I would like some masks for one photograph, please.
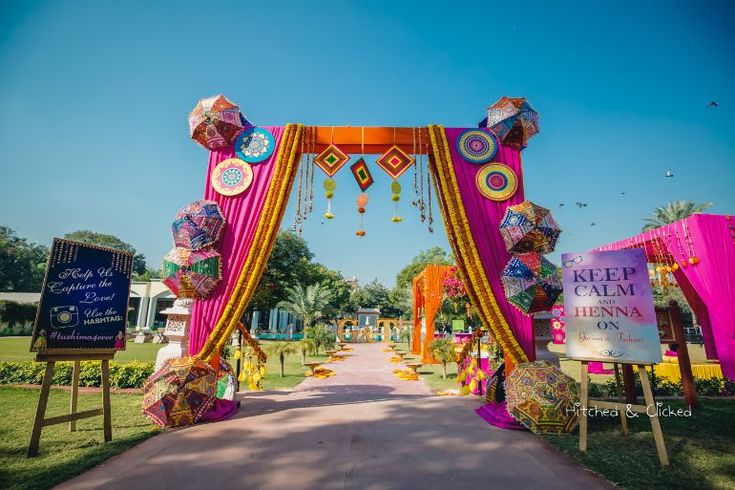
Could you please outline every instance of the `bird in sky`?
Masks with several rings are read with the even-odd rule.
[[[566,204],[562,203],[559,203],[559,208],[565,207],[563,206]]]
[[[577,201],[575,204],[580,208],[587,207],[587,203]]]
[[[597,223],[593,222],[592,221],[591,226],[596,226],[596,224]]]
[[[720,105],[715,101],[711,101],[708,103],[708,107],[717,107]]]
[[[622,197],[626,196],[626,192],[621,192],[621,197]]]
[[[673,178],[674,176],[673,172],[671,170],[667,170],[665,174],[665,177],[668,178]]]

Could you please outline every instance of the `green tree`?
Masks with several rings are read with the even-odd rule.
[[[286,299],[278,303],[277,307],[285,309],[290,312],[295,316],[302,319],[305,328],[313,326],[318,319],[322,317],[325,310],[331,298],[331,294],[328,290],[317,283],[306,287],[300,284],[286,288]]]
[[[339,317],[343,310],[349,303],[351,292],[351,287],[344,279],[341,273],[330,269],[319,263],[310,262],[304,266],[298,273],[297,283],[309,285],[319,283],[331,293],[330,299],[324,309],[323,316],[329,318]]]
[[[407,289],[397,287],[393,289],[389,289],[376,279],[371,282],[354,290],[351,295],[348,305],[345,308],[345,313],[349,315],[355,315],[358,308],[379,308],[381,311],[381,316],[395,318],[402,317],[406,312],[410,312],[412,308],[411,298]]]
[[[39,244],[29,243],[26,239],[18,237],[13,229],[0,225],[0,291],[36,292],[42,290],[45,271],[49,251],[47,247]]]
[[[319,349],[323,347],[326,350],[333,348],[336,343],[336,335],[326,324],[318,324],[304,328],[305,338],[310,339],[314,344],[316,353],[319,354]]]
[[[452,340],[447,338],[433,340],[430,346],[430,351],[433,357],[440,361],[442,365],[442,375],[445,380],[447,377],[447,364],[450,362],[456,362],[457,357]]]
[[[130,244],[113,235],[94,232],[89,230],[78,230],[67,234],[64,238],[84,243],[112,248],[127,252],[132,253],[134,257],[133,262],[133,268],[134,278],[137,279],[146,274],[148,270],[145,257],[142,253],[137,253],[136,249]]]
[[[648,223],[643,227],[643,231],[654,229],[686,218],[695,213],[699,213],[712,206],[712,202],[706,202],[698,204],[688,200],[670,201],[666,205],[655,208],[651,217],[643,218],[643,221]]]
[[[288,295],[287,289],[288,285],[300,282],[299,277],[305,270],[310,268],[310,262],[313,256],[303,238],[290,231],[280,231],[278,235],[264,272],[250,304],[251,310],[268,310],[275,307],[278,303],[287,299]],[[309,284],[313,282],[306,282],[302,284]]]
[[[271,354],[278,357],[280,365],[280,377],[285,377],[285,356],[295,354],[297,351],[296,345],[290,342],[284,341],[279,341],[269,345],[268,350]]]
[[[410,288],[414,277],[422,271],[426,266],[431,264],[444,265],[452,265],[454,261],[453,257],[448,254],[446,250],[440,247],[434,247],[425,251],[421,251],[396,275],[396,286],[400,288]]]
[[[307,354],[315,354],[316,350],[316,345],[313,340],[314,339],[304,337],[300,342],[299,340],[297,347],[302,357],[302,364],[306,364]]]

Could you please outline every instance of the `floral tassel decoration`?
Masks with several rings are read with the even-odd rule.
[[[364,229],[364,215],[366,210],[365,207],[368,202],[368,195],[362,192],[358,197],[356,202],[357,204],[357,209],[360,216],[360,230],[356,231],[356,235],[361,237],[365,236],[366,233]]]
[[[336,186],[336,182],[331,178],[326,178],[323,183],[323,185],[325,192],[325,196],[327,200],[327,209],[324,215],[325,219],[333,219],[334,215],[331,208],[332,200]]]
[[[391,221],[397,223],[402,221],[402,217],[398,213],[398,206],[400,199],[401,187],[400,183],[396,180],[391,183],[392,199],[394,206],[393,215]]]

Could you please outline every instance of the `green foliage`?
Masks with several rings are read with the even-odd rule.
[[[376,279],[369,283],[354,290],[350,298],[349,304],[344,308],[346,315],[354,316],[359,308],[380,308],[382,317],[397,318],[412,310],[410,295],[407,290],[398,288],[392,290],[380,283]]]
[[[684,219],[695,213],[701,212],[712,206],[713,203],[709,202],[698,204],[688,200],[670,201],[666,205],[655,208],[652,216],[647,218],[643,218],[643,221],[648,223],[643,227],[643,231],[649,230]]]
[[[302,319],[305,328],[313,326],[318,319],[323,317],[324,312],[332,298],[331,292],[318,283],[306,287],[300,284],[287,288],[287,294],[286,299],[278,303],[278,307],[285,309],[290,312],[295,316]]]
[[[110,362],[110,383],[113,388],[142,388],[145,381],[153,372],[155,365],[151,362],[132,361],[125,363]],[[45,370],[46,363],[31,361],[0,361],[0,384],[41,384]],[[84,387],[99,387],[101,383],[101,363],[97,361],[83,361],[81,364],[79,384]],[[73,366],[73,362],[56,362],[53,384],[67,386],[71,385]]]
[[[410,288],[414,277],[423,270],[426,266],[431,264],[446,265],[453,265],[454,259],[442,247],[434,247],[424,251],[420,251],[412,260],[409,264],[404,267],[396,276],[396,286],[399,288]]]
[[[44,277],[46,264],[48,257],[48,248],[42,245],[30,243],[25,239],[17,236],[14,230],[8,227],[0,226],[0,291],[10,291],[33,292],[41,290]]]
[[[302,363],[306,363],[306,355],[316,355],[316,344],[313,339],[305,337],[297,343],[297,348],[301,354],[302,358]]]
[[[35,319],[38,306],[38,303],[29,304],[10,301],[0,301],[0,324],[2,327],[0,330],[0,336],[7,335],[31,335],[33,326]]]
[[[297,347],[294,343],[285,341],[277,341],[267,346],[268,352],[273,355],[279,359],[280,369],[280,376],[283,377],[285,376],[285,357],[289,355],[295,354],[297,351]]]
[[[256,289],[250,305],[253,310],[267,310],[275,307],[278,303],[287,299],[288,295],[287,286],[298,282],[299,275],[309,264],[313,256],[305,240],[295,233],[288,231],[279,231],[272,251],[270,255],[264,272]]]
[[[457,361],[457,355],[455,351],[455,346],[452,340],[448,338],[443,338],[441,339],[436,339],[432,341],[429,347],[432,356],[441,362],[443,367],[443,378],[446,378],[446,366],[448,363]]]
[[[333,348],[336,343],[336,335],[326,324],[318,324],[304,329],[305,338],[311,340],[314,344],[316,353],[318,354],[320,348],[324,348],[326,350]]]
[[[134,274],[140,276],[146,274],[147,270],[145,255],[136,252],[138,251],[130,244],[113,235],[94,232],[89,230],[78,230],[67,234],[64,238],[84,243],[112,248],[123,251],[132,253],[134,255],[133,270]]]

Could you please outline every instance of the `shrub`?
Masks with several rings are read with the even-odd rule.
[[[142,388],[145,381],[153,372],[155,365],[151,362],[133,361],[125,363],[110,363],[110,383],[112,388]],[[32,361],[18,361],[16,362],[0,362],[0,384],[41,384],[45,370],[45,363]],[[97,361],[82,361],[80,370],[79,385],[85,387],[99,387],[101,383],[101,363]],[[73,368],[73,362],[57,362],[54,373],[53,384],[67,386],[71,385]]]
[[[36,313],[38,307],[38,303],[29,304],[25,303],[20,303],[12,301],[0,301],[0,322],[5,324],[12,329],[18,325],[18,331],[14,335],[30,335],[31,331],[27,331],[29,323],[32,331],[32,326],[35,321]]]

